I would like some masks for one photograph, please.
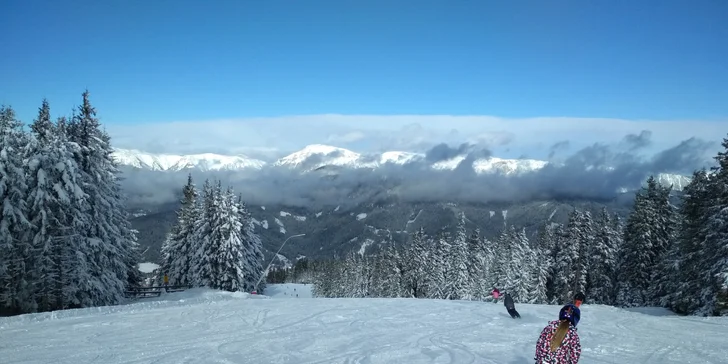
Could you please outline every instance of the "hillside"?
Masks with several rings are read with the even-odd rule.
[[[459,211],[465,212],[469,231],[478,227],[487,238],[494,238],[507,223],[525,228],[531,237],[544,222],[566,222],[568,213],[575,208],[596,212],[604,206],[623,217],[632,202],[633,193],[643,179],[644,171],[613,170],[603,165],[597,168],[584,161],[566,167],[554,166],[551,162],[526,159],[504,159],[471,152],[435,153],[436,148],[426,154],[400,151],[366,154],[332,146],[312,145],[273,161],[254,160],[245,156],[225,156],[213,154],[183,155],[157,155],[136,151],[117,149],[115,154],[124,171],[122,183],[136,217],[132,222],[144,251],[144,261],[158,262],[160,248],[166,234],[174,220],[180,188],[190,172],[198,186],[207,178],[219,178],[242,194],[251,211],[269,259],[288,235],[306,233],[285,247],[282,253],[289,261],[299,256],[327,257],[353,250],[364,253],[373,252],[384,242],[404,243],[410,233],[421,227],[432,235],[443,228],[451,228]],[[683,175],[658,173],[658,181],[664,185],[673,185],[678,192],[691,180]]]
[[[83,309],[0,318],[0,327],[3,337],[0,354],[5,363],[101,363],[110,364],[133,363],[372,363],[484,363],[531,364],[537,338],[543,326],[557,315],[559,306],[517,305],[523,319],[511,320],[502,305],[480,302],[402,299],[327,299],[307,298],[291,299],[286,295],[268,299],[260,296],[195,289],[129,305]],[[728,318],[673,317],[661,309],[642,309],[631,311],[587,304],[582,307],[582,318],[578,327],[583,350],[580,363],[702,364],[723,363],[728,355],[728,348],[724,344]],[[698,340],[685,340],[686,333]]]
[[[397,201],[386,204],[364,204],[352,206],[335,206],[319,210],[277,205],[270,206],[248,205],[256,227],[255,231],[261,236],[264,247],[267,251],[266,259],[270,259],[270,253],[276,251],[287,236],[303,233],[307,235],[288,242],[280,253],[290,260],[299,256],[318,257],[329,257],[353,250],[365,253],[375,252],[381,243],[391,241],[398,245],[406,242],[409,234],[422,227],[430,234],[435,234],[443,228],[454,229],[459,211],[465,212],[468,231],[477,228],[488,238],[495,238],[507,223],[526,228],[529,235],[533,236],[540,225],[547,221],[565,223],[569,214],[575,207],[597,212],[604,206],[624,217],[630,202],[615,201],[607,202],[577,201],[536,201],[527,203],[499,204],[412,203]],[[143,261],[159,262],[159,252],[166,233],[176,220],[176,214],[173,205],[166,205],[164,210],[131,219],[134,228],[139,230],[138,239],[143,251]]]

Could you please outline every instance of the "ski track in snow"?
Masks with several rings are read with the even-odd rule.
[[[310,286],[288,284],[270,286],[266,290],[272,298],[195,289],[129,305],[0,318],[0,357],[3,363],[176,363],[446,363],[531,364],[536,340],[543,326],[557,315],[559,306],[517,304],[522,320],[512,320],[501,304],[459,301],[400,299],[310,299]],[[583,348],[581,363],[637,363],[646,364],[693,363],[724,363],[728,353],[724,338],[728,333],[728,318],[704,318],[654,315],[603,306],[583,305],[579,332]],[[294,287],[301,297],[289,294]]]

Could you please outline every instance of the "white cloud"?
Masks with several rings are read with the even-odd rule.
[[[658,121],[588,118],[547,117],[514,119],[487,116],[413,115],[307,115],[258,118],[141,124],[116,124],[106,125],[116,147],[133,148],[151,152],[184,153],[212,152],[230,154],[244,154],[274,158],[282,153],[296,150],[313,143],[327,143],[361,152],[391,150],[423,150],[442,142],[455,145],[465,142],[475,143],[493,150],[496,155],[508,157],[524,155],[534,158],[546,158],[555,143],[568,140],[571,151],[595,143],[618,143],[628,134],[639,135],[642,130],[651,130],[651,143],[644,152],[655,152],[672,146],[691,137],[718,142],[728,133],[728,120],[718,121],[691,120],[679,121]]]
[[[336,134],[331,135],[327,138],[327,142],[334,143],[351,143],[365,138],[366,136],[365,134],[359,131],[353,131],[355,132],[350,132],[342,135]]]

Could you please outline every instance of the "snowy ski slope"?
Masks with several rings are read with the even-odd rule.
[[[19,363],[101,363],[105,364],[126,363],[391,363],[405,364],[428,363],[474,363],[531,364],[536,339],[542,327],[557,314],[559,306],[517,305],[523,319],[511,320],[501,304],[470,302],[402,299],[324,299],[292,297],[288,291],[311,292],[301,285],[269,286],[270,297],[196,289],[128,305],[0,318],[0,362],[4,364]],[[580,330],[584,350],[580,364],[601,363],[728,363],[728,318],[703,318],[671,316],[658,309],[627,311],[609,307],[584,305]]]

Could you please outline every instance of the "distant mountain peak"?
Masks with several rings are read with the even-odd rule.
[[[132,149],[126,149],[114,148],[112,156],[119,164],[138,168],[159,171],[178,171],[190,169],[197,169],[205,171],[235,170],[252,169],[262,169],[267,162],[242,155],[235,156],[231,156],[208,153],[185,155],[163,154],[154,154]]]
[[[493,157],[470,159],[466,154],[455,156],[449,159],[433,162],[426,162],[424,154],[405,151],[389,151],[373,154],[362,154],[343,148],[321,144],[311,144],[272,163],[242,155],[233,156],[208,153],[185,155],[163,154],[154,154],[132,149],[115,149],[113,156],[119,164],[154,171],[177,171],[188,170],[217,171],[260,170],[267,167],[285,168],[307,172],[323,170],[330,174],[338,174],[337,171],[352,168],[377,168],[387,165],[404,165],[417,162],[422,163],[424,167],[443,171],[451,171],[466,163],[478,174],[490,174],[515,175],[537,171],[547,166],[550,162],[532,159],[508,159]],[[660,184],[667,186],[671,185],[677,190],[682,190],[690,181],[690,177],[677,174],[659,173],[655,175]],[[586,168],[602,168],[608,170],[612,167],[603,166]]]
[[[354,167],[358,166],[362,155],[347,149],[321,144],[313,144],[307,146],[300,150],[290,154],[276,161],[272,166],[284,166],[293,168],[302,167],[309,169],[315,169],[326,165],[343,166],[349,166]]]

